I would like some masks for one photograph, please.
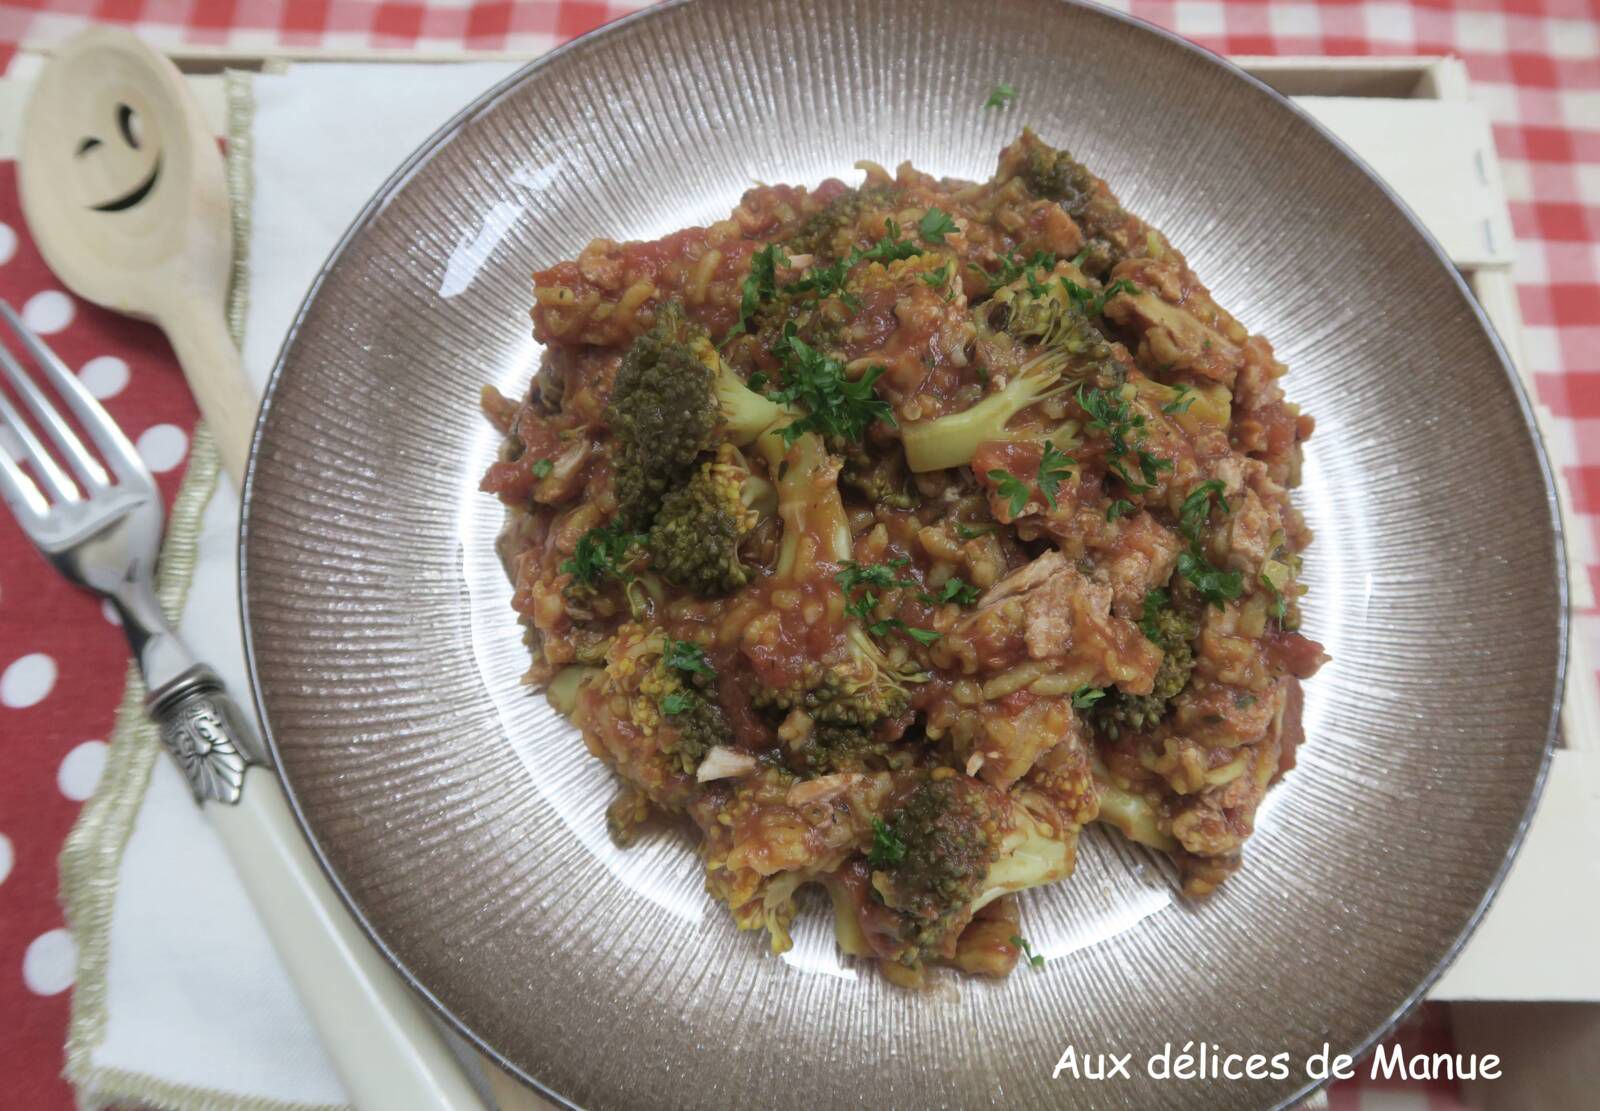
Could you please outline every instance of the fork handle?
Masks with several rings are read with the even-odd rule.
[[[281,785],[254,732],[210,671],[197,667],[151,699],[151,713],[222,842],[315,1027],[354,1106],[362,1111],[401,1108],[483,1111],[483,1103],[422,1005],[345,909],[295,821]]]

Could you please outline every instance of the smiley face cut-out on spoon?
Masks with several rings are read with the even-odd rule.
[[[115,107],[115,137],[121,142],[121,148],[93,135],[83,138],[76,147],[76,157],[80,159],[92,156],[102,159],[115,158],[125,165],[129,162],[124,153],[141,154],[143,145],[139,118],[130,104],[118,103]],[[90,207],[97,212],[119,212],[133,207],[149,196],[159,178],[161,170],[161,155],[157,150],[151,158],[148,173],[126,193]],[[117,176],[115,168],[110,176]]]

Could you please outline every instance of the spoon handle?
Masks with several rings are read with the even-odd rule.
[[[241,357],[226,326],[223,308],[204,298],[187,301],[158,318],[172,345],[198,407],[218,446],[221,461],[236,490],[242,488],[256,414],[256,391],[246,377]]]

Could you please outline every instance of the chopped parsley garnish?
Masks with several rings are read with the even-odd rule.
[[[1137,456],[1141,473],[1148,488],[1157,485],[1159,474],[1166,471],[1171,471],[1174,466],[1172,460],[1158,456],[1140,447],[1137,451]]]
[[[992,275],[974,264],[974,268],[985,274],[990,283],[991,290],[1010,284],[1027,273],[1031,274],[1035,270],[1052,270],[1057,263],[1057,256],[1048,252],[1038,251],[1025,261],[1019,258],[1015,251],[1011,250],[1004,256],[1000,258],[1000,268]],[[1036,290],[1042,290],[1044,286],[1035,279],[1030,277],[1030,287]]]
[[[868,855],[868,863],[875,867],[899,863],[904,860],[908,848],[904,840],[879,818],[874,817],[872,821],[873,837],[873,845]]]
[[[553,463],[548,458],[542,458],[534,461],[531,466],[531,471],[534,476],[541,479],[548,477],[553,472]]]
[[[1080,385],[1077,395],[1078,403],[1091,418],[1086,427],[1088,431],[1105,431],[1115,455],[1119,456],[1129,452],[1127,437],[1140,431],[1144,424],[1144,417],[1132,413],[1127,402],[1112,393],[1085,385]]]
[[[1203,556],[1195,551],[1186,551],[1179,554],[1177,565],[1178,573],[1189,580],[1199,593],[1217,608],[1222,609],[1225,601],[1237,599],[1243,590],[1242,577],[1238,571],[1224,571],[1214,567]]]
[[[1132,493],[1144,493],[1151,489],[1152,483],[1144,482],[1130,474],[1123,462],[1117,459],[1113,459],[1107,462],[1107,469],[1119,477]]]
[[[1002,109],[1008,106],[1016,94],[1014,87],[1008,83],[1002,82],[996,84],[991,90],[987,99],[984,104],[984,109]]]
[[[667,667],[686,673],[715,676],[715,671],[705,657],[702,648],[693,641],[678,640],[667,638],[664,646],[663,661]]]
[[[1225,601],[1239,598],[1243,588],[1242,576],[1236,571],[1224,571],[1213,566],[1206,557],[1201,546],[1202,530],[1209,516],[1213,497],[1224,513],[1231,512],[1223,493],[1225,486],[1220,480],[1209,480],[1198,485],[1187,495],[1180,509],[1179,528],[1190,544],[1189,550],[1178,554],[1177,572],[1187,579],[1206,600],[1220,609]]]
[[[897,572],[909,563],[909,558],[901,557],[882,564],[863,564],[848,560],[834,578],[847,596],[865,586],[860,595],[846,602],[845,613],[861,621],[868,632],[879,638],[897,630],[926,646],[941,638],[939,632],[909,626],[897,618],[873,619],[873,614],[881,599],[875,591],[918,587],[916,580],[898,577]]]
[[[1146,638],[1158,644],[1163,642],[1159,622],[1160,611],[1168,605],[1169,597],[1166,591],[1161,589],[1153,589],[1148,591],[1144,599],[1140,627]]]
[[[1117,520],[1119,517],[1133,513],[1136,507],[1129,501],[1125,499],[1117,499],[1110,504],[1106,511],[1106,521],[1111,522]]]
[[[945,293],[945,300],[952,300],[952,294],[946,292],[953,270],[953,263],[948,262],[938,269],[923,273],[919,278],[923,283],[934,289]]]
[[[1256,704],[1257,700],[1256,696],[1248,694],[1240,694],[1235,696],[1234,701],[1235,708],[1246,709]]]
[[[958,576],[953,576],[945,582],[939,594],[935,595],[924,592],[919,596],[922,601],[933,604],[954,602],[959,605],[968,606],[975,604],[981,595],[979,589],[967,583]]]
[[[1090,686],[1086,686],[1081,688],[1072,695],[1071,703],[1074,709],[1087,709],[1106,696],[1106,691],[1102,688],[1098,688]]]
[[[740,321],[735,331],[748,331],[750,320],[763,304],[774,300],[778,293],[776,274],[779,267],[788,267],[790,260],[780,245],[773,243],[752,255],[750,273],[743,282],[740,309]]]
[[[1192,387],[1185,385],[1180,385],[1175,387],[1179,394],[1173,400],[1162,406],[1162,413],[1169,415],[1178,415],[1186,413],[1192,405],[1195,399],[1193,395]]]
[[[1051,441],[1046,440],[1043,453],[1037,474],[1039,488],[1052,510],[1058,509],[1056,495],[1061,482],[1071,475],[1070,466],[1075,460],[1056,449]]]
[[[1225,485],[1222,481],[1213,479],[1200,484],[1190,491],[1181,506],[1179,518],[1180,531],[1193,544],[1198,543],[1201,530],[1209,516],[1212,498],[1215,497],[1218,505],[1225,514],[1230,512],[1230,508],[1224,496]]]
[[[668,715],[677,715],[690,708],[693,703],[693,698],[687,691],[677,690],[669,693],[660,699],[659,706],[662,712]]]
[[[853,561],[846,561],[834,578],[847,594],[862,586],[868,586],[886,590],[905,587],[913,587],[917,585],[914,580],[897,578],[897,572],[909,564],[909,558],[901,557],[882,564],[864,564]]]
[[[994,526],[970,526],[958,522],[955,527],[958,537],[964,540],[970,540],[981,536],[988,535],[994,532]]]
[[[1273,617],[1281,623],[1287,614],[1287,597],[1273,580],[1263,571],[1259,577],[1259,581],[1265,586],[1272,596],[1273,602],[1270,612]]]
[[[1112,297],[1122,292],[1139,293],[1139,288],[1127,279],[1119,279],[1098,293],[1080,285],[1068,278],[1063,276],[1060,280],[1072,303],[1090,317],[1103,314],[1105,303]]]
[[[866,261],[876,261],[884,263],[911,258],[923,252],[915,243],[901,238],[899,227],[895,220],[888,218],[885,222],[885,235],[865,251],[854,252],[851,257],[857,262]]]
[[[922,241],[931,245],[943,245],[945,236],[960,231],[949,215],[937,207],[930,207],[918,223],[917,228],[918,234]]]
[[[786,294],[808,293],[823,299],[841,291],[851,270],[860,262],[875,261],[886,263],[912,257],[923,252],[913,241],[901,239],[898,224],[891,218],[885,220],[885,235],[866,250],[854,250],[847,256],[827,266],[812,268],[803,278],[784,287],[782,292]]]
[[[1031,495],[1031,488],[1006,470],[997,468],[989,470],[987,477],[997,484],[997,491],[1002,498],[1008,499],[1010,516],[1016,518],[1027,504]]]
[[[895,421],[889,404],[876,396],[872,384],[885,372],[882,366],[869,367],[859,379],[848,379],[843,364],[799,339],[792,321],[786,325],[775,352],[784,360],[783,387],[768,396],[780,403],[800,402],[807,411],[806,415],[782,428],[785,443],[791,443],[803,433],[813,431],[823,435],[859,442],[870,424],[877,419],[894,426]]]
[[[587,586],[595,586],[607,575],[623,579],[629,577],[626,566],[631,551],[641,540],[640,536],[623,530],[614,523],[589,530],[578,540],[573,555],[560,564],[559,570],[572,575]]]
[[[1099,296],[1099,311],[1103,311],[1104,303],[1120,293],[1137,294],[1141,291],[1138,286],[1129,279],[1118,279],[1105,288]]]
[[[752,391],[760,392],[765,388],[769,381],[769,375],[764,371],[756,371],[751,374],[747,380],[747,384]]]
[[[1105,432],[1111,449],[1106,464],[1108,470],[1122,480],[1131,493],[1145,493],[1157,484],[1160,474],[1173,469],[1173,462],[1142,448],[1130,447],[1129,438],[1136,444],[1145,437],[1145,420],[1142,415],[1132,412],[1129,402],[1111,392],[1080,385],[1077,395],[1078,403],[1090,417],[1086,430]],[[1122,457],[1134,453],[1139,478],[1130,471]]]
[[[1047,959],[1043,956],[1035,953],[1031,944],[1025,939],[1014,934],[1009,940],[1012,944],[1021,950],[1028,963],[1036,970],[1041,970],[1044,966]]]

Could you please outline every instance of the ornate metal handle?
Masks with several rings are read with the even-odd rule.
[[[197,802],[237,803],[241,797],[246,767],[271,764],[258,737],[211,669],[198,664],[151,695],[147,703],[150,715],[157,723],[162,741],[188,780]]]

